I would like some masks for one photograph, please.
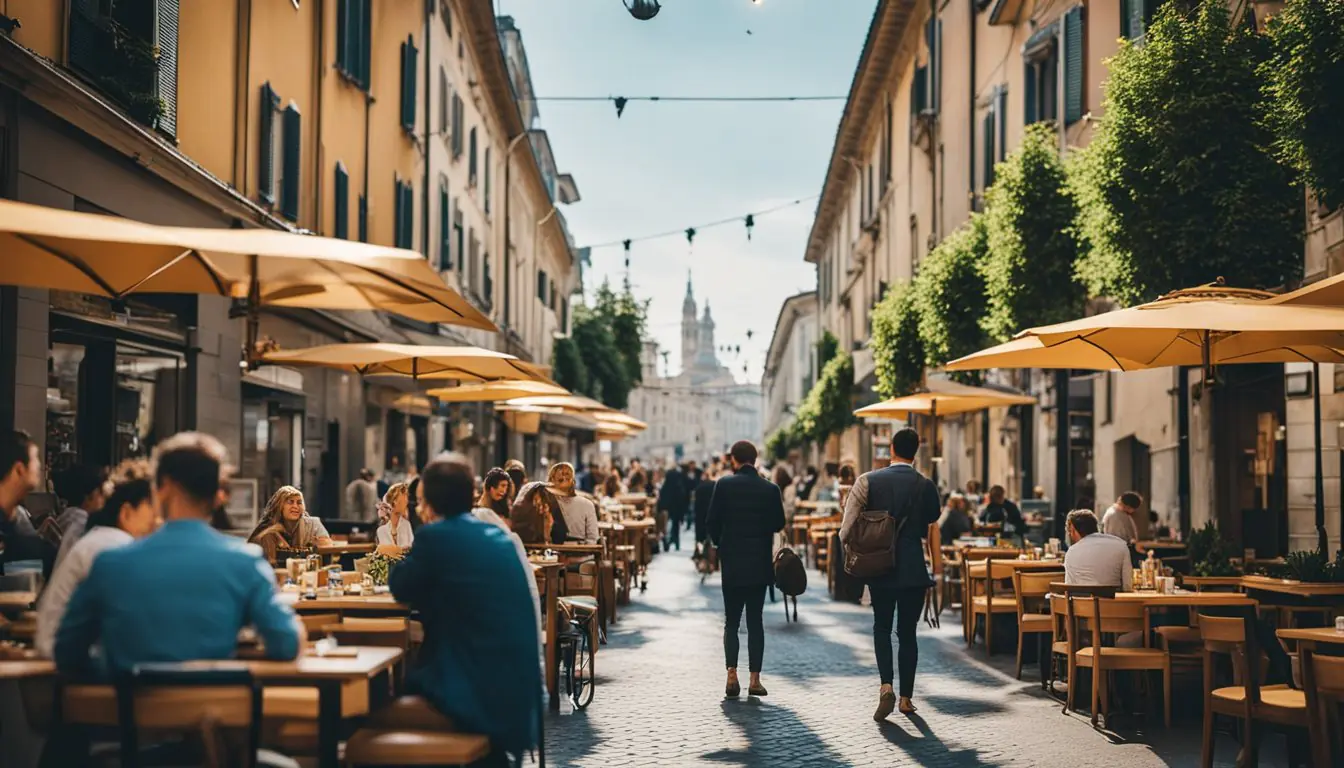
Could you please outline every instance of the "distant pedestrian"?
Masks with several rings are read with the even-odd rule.
[[[689,508],[691,495],[687,489],[687,484],[680,471],[673,465],[669,470],[657,498],[657,511],[667,513],[667,523],[663,532],[662,541],[664,553],[674,546],[680,551],[681,530]]]
[[[503,468],[512,481],[516,489],[521,490],[528,482],[527,472],[522,462],[516,459],[510,459],[504,464]]]
[[[768,693],[760,681],[764,649],[763,606],[767,587],[773,585],[773,536],[784,528],[785,520],[782,498],[778,487],[761,477],[755,466],[758,451],[750,441],[737,441],[731,449],[732,473],[716,481],[707,515],[710,536],[718,549],[725,609],[724,647],[727,670],[726,696],[737,697],[741,691],[737,670],[739,649],[738,632],[744,608],[746,612],[750,679],[748,693],[753,696],[764,696]]]
[[[345,490],[345,507],[343,519],[360,522],[367,522],[375,517],[379,497],[373,471],[365,467],[347,486]]]
[[[922,542],[929,526],[939,519],[939,494],[934,484],[915,469],[913,463],[920,444],[919,434],[911,428],[902,428],[891,439],[892,461],[890,467],[863,474],[857,479],[847,499],[840,532],[847,559],[863,545],[873,543],[861,539],[860,526],[872,520],[872,513],[884,512],[895,520],[891,567],[880,574],[866,577],[874,614],[874,646],[880,677],[879,704],[873,719],[881,723],[898,705],[894,685],[891,638],[894,618],[899,649],[899,710],[906,715],[917,711],[912,700],[918,657],[916,630],[924,605],[926,593],[933,583],[924,560]]]

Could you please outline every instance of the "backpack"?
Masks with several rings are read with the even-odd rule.
[[[888,510],[864,510],[855,520],[844,543],[844,569],[849,575],[863,579],[874,579],[891,573],[896,567],[897,541],[908,517],[903,514],[899,520]],[[911,493],[907,498],[905,504],[907,512],[915,494]]]
[[[807,582],[806,568],[802,560],[792,549],[786,547],[781,549],[776,553],[774,561],[774,576],[776,584],[784,595],[784,602],[786,623],[789,619],[789,602],[791,597],[793,604],[793,621],[797,622],[797,596],[806,590]]]

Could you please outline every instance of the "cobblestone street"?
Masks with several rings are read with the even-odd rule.
[[[967,654],[956,615],[947,611],[941,630],[921,626],[919,674],[916,685],[917,718],[894,715],[881,726],[872,721],[878,681],[871,648],[871,615],[868,608],[830,601],[819,573],[809,570],[809,591],[799,601],[800,624],[785,624],[782,605],[766,603],[767,643],[763,678],[769,697],[723,701],[721,598],[717,575],[702,586],[686,552],[658,556],[650,568],[649,590],[624,609],[597,661],[599,683],[593,703],[585,712],[555,715],[546,724],[548,765],[594,767],[712,765],[771,766],[1108,766],[1197,766],[1200,727],[1194,680],[1182,680],[1185,706],[1178,696],[1174,729],[1129,718],[1116,734],[1096,732],[1084,714],[1062,715],[1059,706],[1042,692],[1034,668],[1024,670],[1024,681],[1014,680],[1011,653],[996,654],[993,666],[985,664],[981,645]],[[1283,766],[1283,737],[1269,734],[1262,749],[1261,766]],[[1219,735],[1216,765],[1232,765],[1238,748],[1231,736]],[[745,687],[746,642],[743,638],[742,661]]]

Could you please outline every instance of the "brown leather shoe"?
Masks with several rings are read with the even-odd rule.
[[[874,721],[879,722],[883,721],[895,710],[897,699],[896,694],[892,691],[885,691],[880,694],[879,705],[873,716]]]
[[[741,692],[741,687],[739,682],[735,680],[736,681],[731,682],[726,685],[725,693],[726,697],[733,698],[739,697]]]
[[[769,694],[762,684],[757,683],[757,684],[749,686],[748,693],[750,696],[763,697]]]

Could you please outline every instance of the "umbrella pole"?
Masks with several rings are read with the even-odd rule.
[[[1314,412],[1313,425],[1314,434],[1315,492],[1315,517],[1318,539],[1318,547],[1321,553],[1328,556],[1328,539],[1325,524],[1325,509],[1323,471],[1321,380],[1321,366],[1316,362],[1313,385],[1313,408]]]
[[[259,336],[259,319],[260,291],[258,271],[258,258],[255,254],[248,257],[249,263],[249,282],[247,302],[245,359],[249,370],[257,367],[259,356],[257,347]]]
[[[932,467],[931,474],[934,485],[941,490],[939,483],[939,442],[938,427],[937,398],[931,398],[931,424],[932,430],[931,439],[932,447],[931,451],[932,461]]]

